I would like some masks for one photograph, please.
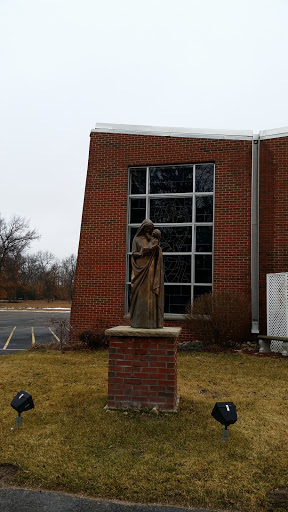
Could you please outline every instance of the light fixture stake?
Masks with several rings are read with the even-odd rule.
[[[23,423],[21,414],[19,413],[16,417],[16,427],[21,427]]]
[[[222,428],[222,441],[228,441],[229,439],[229,431],[226,426],[223,430]]]

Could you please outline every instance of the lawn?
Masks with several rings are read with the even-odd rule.
[[[78,352],[38,351],[0,357],[1,416],[0,421],[0,463],[18,464],[21,469],[11,481],[11,485],[52,490],[58,490],[90,496],[139,502],[170,504],[188,507],[197,507],[255,512],[267,510],[265,494],[279,487],[288,487],[288,445],[287,441],[288,421],[288,360],[283,358],[269,358],[242,354],[180,353],[178,359],[178,384],[181,397],[180,409],[177,414],[154,414],[135,412],[112,412],[103,410],[106,403],[108,352]],[[238,422],[230,428],[230,438],[228,442],[221,441],[222,426],[210,416],[215,401],[233,401],[237,406]],[[16,412],[9,406],[12,399],[21,388],[31,393],[35,404],[35,409],[23,414],[23,427],[16,428]]]

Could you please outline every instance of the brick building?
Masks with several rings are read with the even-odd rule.
[[[216,131],[99,124],[91,133],[90,149],[71,319],[75,335],[100,323],[111,327],[128,322],[131,241],[143,219],[149,217],[162,232],[161,244],[164,256],[165,278],[165,326],[181,326],[186,303],[207,291],[227,290],[245,295],[252,305],[252,332],[264,332],[266,315],[266,273],[288,271],[288,129],[263,131],[256,135],[249,131]]]

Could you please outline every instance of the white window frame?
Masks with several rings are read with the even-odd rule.
[[[175,285],[190,286],[191,292],[191,302],[193,302],[194,286],[205,286],[213,290],[214,260],[214,231],[215,209],[215,163],[211,162],[201,162],[180,164],[140,166],[132,166],[128,168],[128,197],[127,220],[127,239],[126,262],[125,299],[125,312],[128,313],[128,287],[131,283],[131,277],[129,274],[129,259],[131,258],[130,239],[130,229],[139,227],[141,223],[130,223],[130,217],[131,211],[130,200],[134,198],[141,199],[145,199],[146,209],[145,218],[150,218],[150,199],[157,198],[179,198],[192,197],[192,222],[184,223],[154,223],[155,228],[168,227],[191,227],[192,231],[192,242],[191,251],[181,252],[163,252],[163,256],[175,255],[183,255],[191,257],[191,283],[183,283],[179,282],[165,283],[165,287]],[[155,167],[159,168],[176,167],[178,165],[183,168],[186,165],[193,168],[193,192],[183,193],[165,193],[153,194],[149,193],[149,169]],[[212,255],[212,283],[195,283],[195,255]],[[213,184],[213,192],[196,192],[196,165],[214,165]],[[196,222],[196,198],[202,196],[213,196],[213,222]],[[196,226],[212,226],[212,252],[196,252]],[[146,169],[146,190],[145,194],[131,194],[131,169],[141,169]],[[164,319],[179,319],[184,317],[184,314],[168,313],[164,313]]]

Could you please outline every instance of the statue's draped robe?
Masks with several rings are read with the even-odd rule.
[[[152,237],[148,240],[145,235],[139,235],[134,238],[132,246],[132,265],[131,288],[131,305],[130,310],[131,326],[133,327],[150,329],[163,327],[164,303],[164,286],[163,263],[163,255],[157,239]]]

